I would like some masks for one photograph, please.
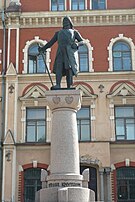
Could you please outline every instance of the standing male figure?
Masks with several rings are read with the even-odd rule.
[[[80,45],[83,45],[83,39],[79,33],[78,31],[73,28],[73,24],[71,20],[71,18],[66,16],[63,20],[63,29],[62,29],[54,34],[53,38],[44,46],[43,47],[39,47],[39,52],[43,52],[47,49],[51,47],[57,40],[58,44],[58,47],[54,64],[53,71],[56,75],[56,86],[53,87],[53,89],[57,89],[61,88],[61,82],[62,76],[66,76],[67,88],[70,88],[73,83],[73,78],[74,74],[76,77],[79,69],[78,56],[78,44],[75,42],[81,42]]]

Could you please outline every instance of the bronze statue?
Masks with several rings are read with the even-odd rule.
[[[67,88],[69,88],[72,86],[73,82],[73,77],[74,75],[77,76],[79,63],[78,62],[78,44],[81,45],[83,45],[83,40],[84,40],[81,36],[78,31],[73,28],[73,24],[71,20],[71,18],[66,16],[63,20],[63,29],[60,29],[62,30],[56,32],[53,37],[45,46],[41,47],[39,47],[39,52],[45,52],[45,50],[49,48],[57,41],[58,43],[58,47],[54,64],[53,71],[56,75],[56,85],[52,87],[54,88],[52,89],[57,89],[61,88],[61,82],[62,76],[66,76]],[[80,42],[80,44],[78,43],[76,42]]]

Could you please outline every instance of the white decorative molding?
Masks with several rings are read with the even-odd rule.
[[[93,64],[94,58],[93,59],[92,54],[93,48],[88,40],[86,40],[86,43],[84,40],[84,44],[87,46],[88,50],[88,56],[89,68],[89,72],[94,72]]]
[[[82,95],[83,97],[87,97],[92,99],[96,99],[97,97],[97,95],[92,93],[90,89],[87,85],[85,85],[82,83],[76,83],[78,84],[74,83],[76,84],[74,85],[77,90],[81,90],[82,91]]]
[[[14,63],[10,63],[7,69],[6,74],[8,76],[12,76],[15,75],[13,76],[17,75],[16,69],[15,68],[13,64]]]
[[[21,143],[25,142],[26,130],[26,111],[27,107],[35,107],[40,106],[41,108],[41,106],[45,107],[46,105],[46,98],[45,93],[46,89],[41,85],[36,84],[36,85],[33,84],[32,86],[28,86],[26,87],[27,89],[24,94],[20,97],[19,98],[20,102],[21,100],[21,119],[22,129],[22,133],[20,141]],[[47,115],[48,117],[48,114]]]
[[[119,97],[126,98],[135,97],[135,87],[127,83],[123,82],[124,83],[121,83],[115,86],[115,87],[111,93],[107,95],[107,98],[113,99],[112,98],[117,96]]]
[[[19,71],[19,42],[20,32],[19,28],[16,28],[16,66],[17,74]]]
[[[37,85],[32,86],[26,93],[26,94],[19,98],[21,101],[34,100],[36,99],[37,100],[40,98],[45,98],[43,99],[47,98],[45,96],[45,89],[37,84]]]
[[[92,165],[90,164],[97,165],[100,167],[102,166],[102,165],[101,161],[97,158],[93,157],[88,154],[85,155],[80,157],[80,163],[83,164]]]
[[[114,38],[113,37],[110,41],[110,45],[109,43],[108,49],[107,47],[109,54],[108,52],[109,56],[108,59],[109,63],[109,67],[108,71],[113,71],[113,59],[112,52],[113,46],[117,41],[121,41],[121,40],[125,42],[130,46],[131,50],[131,56],[132,66],[132,70],[135,70],[135,47],[134,43],[133,43],[131,38],[128,38],[123,35],[124,34],[119,34],[118,37]]]
[[[35,43],[39,43],[43,45],[44,45],[48,42],[46,41],[44,41],[38,38],[40,37],[36,36],[35,37],[33,40],[29,41],[27,41],[25,46],[23,50],[24,54],[24,60],[21,62],[24,64],[24,68],[23,73],[27,73],[28,63],[28,50],[31,45]],[[52,49],[47,49],[46,54],[46,63],[48,68],[50,69],[50,60],[51,62],[50,57],[50,50]]]
[[[8,130],[5,137],[3,144],[6,145],[14,145],[15,143],[15,141],[12,133],[11,130]]]
[[[49,11],[43,12],[37,13],[39,12],[34,12],[10,13],[8,16],[7,23],[7,27],[16,27],[20,26],[20,28],[24,28],[29,27],[27,28],[34,27],[61,27],[63,18],[66,15],[70,16],[75,26],[97,26],[124,25],[134,25],[135,23],[135,9],[116,9],[110,10],[112,9],[106,10],[91,10],[71,11],[61,11],[62,12],[56,11]],[[0,20],[0,28],[2,28],[2,23]]]
[[[2,64],[2,49],[0,49],[0,64]]]
[[[111,136],[111,141],[115,141],[115,122],[114,105],[120,103],[122,104],[120,105],[124,105],[127,104],[127,100],[133,99],[134,101],[135,97],[135,89],[134,84],[124,81],[123,82],[115,83],[118,85],[114,85],[112,90],[107,96],[108,99],[109,97],[109,103],[110,101],[109,106],[110,120]]]

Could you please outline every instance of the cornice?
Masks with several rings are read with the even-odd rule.
[[[44,27],[61,27],[63,17],[67,15],[69,15],[72,19],[75,26],[100,26],[121,25],[135,25],[135,9],[120,9],[115,10],[93,10],[77,11],[73,11],[53,12],[52,11],[46,12],[28,12],[8,13],[6,21],[7,27],[19,27],[23,28]]]

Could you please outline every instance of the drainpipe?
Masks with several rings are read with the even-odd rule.
[[[5,69],[6,63],[6,29],[5,18],[6,4],[6,0],[4,0],[4,9],[2,11],[2,15],[1,19],[2,17],[3,33],[3,53],[2,70],[2,88],[1,86],[2,90],[2,103],[1,118],[2,116],[1,121],[1,128],[0,145],[0,192],[1,194],[2,192],[2,178],[3,162],[3,147],[2,149],[3,144],[5,128],[5,71],[6,67]],[[2,202],[2,197],[0,193],[0,197],[0,198]]]

